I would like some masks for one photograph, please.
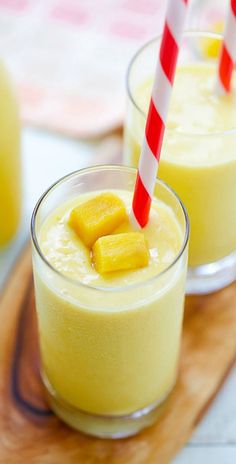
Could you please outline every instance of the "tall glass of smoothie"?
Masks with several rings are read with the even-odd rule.
[[[20,150],[20,123],[16,98],[10,78],[4,66],[0,62],[0,94],[1,98],[0,111],[0,249],[12,238],[16,231],[20,221],[22,193],[21,192],[21,173]]]
[[[136,173],[136,169],[119,166],[102,166],[78,171],[58,181],[41,198],[35,208],[32,219],[33,261],[37,312],[42,363],[42,376],[52,408],[59,417],[76,429],[99,437],[124,437],[134,434],[154,421],[160,413],[161,408],[176,382],[182,325],[188,248],[188,221],[186,211],[176,194],[163,182],[157,181],[148,225],[141,231],[135,231],[129,218]]]
[[[174,84],[159,168],[158,176],[169,184],[178,194],[187,208],[190,220],[189,268],[187,286],[188,292],[205,293],[222,287],[234,280],[236,276],[236,120],[236,77],[233,75],[232,92],[227,95],[219,95],[216,90],[217,60],[209,58],[212,54],[207,52],[213,48],[218,50],[222,37],[218,34],[194,32],[189,32],[184,35],[183,45],[180,50],[179,63]],[[142,142],[156,59],[157,50],[160,38],[145,45],[136,55],[130,65],[127,77],[128,104],[126,121],[124,145],[125,163],[137,167]]]

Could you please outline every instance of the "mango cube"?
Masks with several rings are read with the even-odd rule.
[[[147,266],[149,259],[149,251],[143,234],[138,232],[132,233],[121,233],[117,235],[109,235],[99,238],[95,243],[93,247],[93,260],[95,268],[100,274],[102,274],[115,271],[135,269]]]
[[[109,192],[105,192],[98,195],[74,208],[71,212],[69,222],[70,225],[88,248],[91,247],[99,237],[112,233],[114,229],[118,227],[123,221],[127,221],[127,215],[125,206],[122,200],[114,194]]]
[[[203,55],[207,58],[218,58],[220,51],[221,45],[221,41],[217,39],[212,38],[210,39],[202,39],[201,42],[201,47]],[[224,24],[223,21],[218,21],[220,22],[216,22],[213,26],[213,31],[218,33],[222,33],[224,28]]]

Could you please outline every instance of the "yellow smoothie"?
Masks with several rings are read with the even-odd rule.
[[[16,231],[20,220],[21,206],[21,177],[20,154],[20,127],[18,111],[16,100],[11,85],[8,74],[2,64],[0,64],[0,99],[1,103],[0,108],[0,247],[9,241]]]
[[[235,212],[236,192],[236,80],[233,75],[233,90],[229,95],[219,96],[215,90],[217,72],[215,63],[201,63],[197,64],[182,65],[178,68],[172,96],[170,108],[158,176],[167,182],[178,194],[186,206],[190,220],[190,238],[189,261],[190,266],[195,266],[216,261],[228,255],[236,250],[236,216]],[[151,79],[135,90],[133,96],[140,110],[133,106],[130,110],[127,120],[125,139],[125,152],[126,160],[129,164],[137,166],[140,152],[140,145],[143,136],[145,120],[152,84]]]
[[[182,323],[184,291],[186,268],[186,255],[166,272],[162,272],[170,266],[178,255],[183,245],[185,231],[182,230],[174,211],[160,200],[153,201],[149,223],[143,231],[149,250],[149,262],[148,266],[130,271],[118,271],[100,275],[91,262],[91,253],[78,236],[68,224],[69,215],[73,208],[100,192],[93,192],[93,194],[84,194],[62,204],[47,217],[39,231],[39,244],[42,252],[48,261],[61,275],[43,270],[35,264],[35,286],[43,369],[47,384],[65,404],[93,414],[121,415],[128,414],[161,401],[165,398],[175,383]],[[124,201],[128,214],[131,207],[132,193],[124,190],[113,190]],[[132,232],[133,226],[128,222],[120,226],[114,233]]]

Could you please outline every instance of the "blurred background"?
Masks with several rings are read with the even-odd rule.
[[[162,27],[166,1],[160,0],[0,0],[0,53],[17,84],[23,122],[77,137],[95,137],[122,124],[125,102],[125,75],[128,64],[135,51],[144,43],[160,32]],[[211,29],[222,20],[227,0],[192,0],[188,23],[188,28]]]

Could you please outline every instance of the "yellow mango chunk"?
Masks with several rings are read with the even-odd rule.
[[[95,268],[100,274],[102,274],[115,271],[135,269],[147,266],[149,259],[149,251],[143,234],[138,232],[132,233],[121,233],[117,235],[109,235],[99,238],[93,246],[93,260]]]
[[[85,202],[74,208],[71,212],[69,222],[70,225],[85,244],[90,248],[98,238],[112,233],[114,229],[118,227],[123,221],[127,221],[127,215],[125,206],[122,200],[117,196],[109,192],[105,192]]]
[[[201,47],[204,57],[209,58],[218,58],[219,56],[221,45],[221,41],[213,38],[211,39],[201,39]],[[220,22],[216,22],[213,26],[213,31],[218,33],[222,33],[223,31],[224,25],[223,21],[218,21]]]

